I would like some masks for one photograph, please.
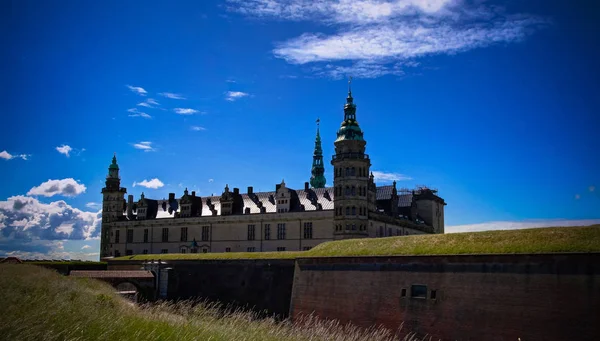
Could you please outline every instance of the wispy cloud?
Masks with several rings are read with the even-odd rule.
[[[102,206],[101,205],[100,203],[92,202],[87,202],[85,206],[92,209],[98,209]]]
[[[182,115],[190,115],[198,113],[200,113],[199,111],[191,108],[176,108],[174,109],[173,109],[175,113]]]
[[[87,245],[83,245],[81,248],[81,250],[83,250],[91,248],[91,246],[86,244]]]
[[[137,149],[143,150],[146,152],[155,151],[155,150],[152,146],[152,142],[144,141],[142,142],[135,143],[134,142],[133,147]]]
[[[85,192],[86,190],[86,186],[77,182],[77,181],[72,178],[65,178],[67,179],[55,180],[49,180],[37,186],[30,189],[27,195],[40,196],[51,197],[55,195],[60,195],[68,197],[73,197]]]
[[[586,226],[600,224],[600,219],[575,220],[563,219],[549,219],[547,220],[542,219],[538,220],[514,221],[496,221],[473,224],[449,226],[445,227],[445,233],[470,232],[493,230],[510,230],[531,228],[544,227],[558,227],[581,226]]]
[[[164,186],[164,183],[157,178],[154,178],[150,180],[144,180],[140,182],[134,182],[132,186],[134,187],[139,186],[146,187],[144,188],[156,189],[160,188]]]
[[[209,184],[210,183],[213,183],[214,181],[214,179],[210,178],[212,179],[208,179]]]
[[[149,98],[142,102],[138,103],[137,106],[140,106],[148,108],[154,108],[160,105],[157,101],[151,98]]]
[[[151,119],[152,117],[152,116],[144,112],[139,111],[137,108],[131,108],[127,110],[130,114],[127,116],[132,117],[140,117],[148,119]]]
[[[68,157],[71,156],[68,154],[72,151],[72,147],[71,147],[68,145],[63,145],[61,146],[57,146],[56,149],[59,153],[63,154]]]
[[[236,91],[229,91],[225,93],[227,94],[226,95],[225,99],[228,101],[234,101],[241,98],[248,96],[249,96],[249,94],[244,92]]]
[[[230,0],[228,9],[254,18],[297,21],[310,21],[317,24],[324,23],[330,33],[305,33],[297,37],[276,44],[273,54],[291,64],[311,64],[310,72],[337,78],[347,74],[357,77],[372,78],[387,74],[402,75],[404,68],[414,66],[409,63],[426,56],[444,54],[449,55],[496,44],[520,41],[541,26],[548,24],[548,20],[539,17],[505,13],[498,7],[489,6],[482,2],[475,4],[466,1],[444,0],[402,0],[390,1],[368,0]]]
[[[592,185],[593,186],[589,186],[589,188],[588,188],[590,192],[594,192],[596,188],[596,187]]]
[[[408,180],[412,180],[412,178],[403,174],[391,172],[373,171],[372,172],[376,182],[386,182],[397,181]]]
[[[127,85],[128,89],[133,92],[141,96],[146,96],[147,92],[144,88],[140,87],[133,86],[129,85]]]
[[[161,92],[163,93],[159,93],[159,95],[167,98],[172,99],[185,100],[186,98],[182,96],[184,95],[174,93],[166,92]]]
[[[206,128],[199,126],[191,126],[190,129],[194,131],[205,131],[206,129]]]
[[[29,156],[32,156],[29,154],[18,154],[14,155],[9,153],[5,150],[1,152],[0,153],[0,158],[5,160],[9,160],[17,158],[20,158],[24,160],[27,160]]]

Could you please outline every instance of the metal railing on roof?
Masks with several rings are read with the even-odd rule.
[[[337,154],[332,156],[332,160],[352,159],[369,159],[369,155],[368,154],[360,153],[340,153],[342,154]]]

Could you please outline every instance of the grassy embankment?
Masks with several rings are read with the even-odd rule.
[[[342,326],[332,321],[319,321],[309,318],[293,324],[289,322],[277,322],[272,319],[257,319],[255,314],[245,312],[223,313],[222,309],[201,304],[193,306],[189,303],[163,304],[152,306],[135,306],[114,293],[114,289],[107,284],[91,279],[66,277],[44,268],[25,264],[7,265],[0,265],[0,339],[13,341],[27,340],[213,340],[277,341],[282,340],[301,341],[316,340],[392,341],[396,339],[386,329],[361,330],[351,326]]]
[[[291,259],[303,257],[376,256],[409,255],[444,255],[467,254],[511,254],[577,252],[600,252],[600,225],[585,227],[559,227],[496,231],[426,235],[405,236],[381,238],[357,239],[329,242],[323,243],[308,251],[296,252],[281,252],[229,253],[136,255],[116,258],[118,260],[141,260],[160,259],[164,260],[187,259]]]

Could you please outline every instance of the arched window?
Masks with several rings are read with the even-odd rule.
[[[352,215],[356,215],[356,207],[353,206],[352,209]]]

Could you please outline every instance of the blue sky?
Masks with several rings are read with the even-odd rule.
[[[289,187],[301,188],[309,180],[316,119],[320,118],[324,153],[328,166],[347,90],[346,76],[352,75],[357,113],[379,185],[398,179],[400,188],[426,185],[437,189],[446,202],[446,223],[449,231],[459,231],[564,224],[585,224],[600,220],[599,110],[600,106],[600,31],[597,4],[577,5],[559,1],[480,1],[434,0],[374,1],[241,0],[237,1],[63,1],[59,2],[11,1],[1,3],[0,95],[3,103],[0,141],[0,254],[97,259],[101,190],[113,152],[117,152],[123,185],[137,198],[142,191],[149,197],[161,198],[187,187],[201,195],[220,194],[225,186],[267,191],[284,178]],[[328,185],[332,184],[331,167],[325,167]]]

